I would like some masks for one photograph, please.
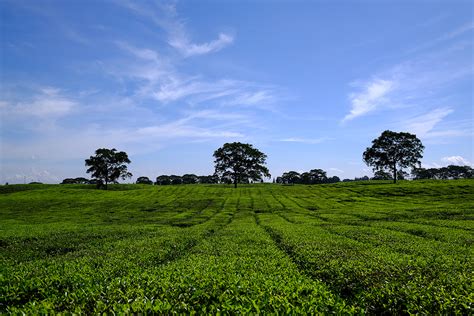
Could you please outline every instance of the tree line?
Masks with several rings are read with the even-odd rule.
[[[473,169],[468,166],[457,166],[451,165],[447,167],[425,169],[420,167],[424,146],[415,135],[404,132],[395,132],[386,130],[377,138],[372,141],[372,146],[366,148],[362,156],[364,162],[373,168],[374,174],[373,180],[393,180],[394,184],[399,179],[405,179],[408,175],[406,169],[411,168],[413,179],[447,179],[470,178],[474,177]],[[238,142],[224,144],[213,153],[215,169],[214,175],[198,176],[194,174],[186,174],[182,176],[172,175],[159,175],[154,182],[145,176],[139,177],[135,183],[144,184],[169,185],[202,183],[211,184],[220,183],[233,184],[235,188],[241,183],[263,182],[263,178],[270,178],[271,176],[266,165],[266,155],[252,145]],[[70,178],[62,180],[64,184],[76,184],[95,183],[98,187],[106,189],[109,183],[118,183],[118,179],[125,179],[132,176],[127,167],[131,162],[128,157],[127,153],[114,149],[101,148],[96,150],[95,155],[84,161],[88,172],[92,174],[92,181],[84,178]],[[289,171],[276,178],[273,182],[284,184],[310,184],[333,183],[341,181],[338,176],[328,177],[326,172],[321,169],[313,169],[307,172],[299,173],[295,171]],[[365,176],[354,180],[369,180],[369,177]],[[350,181],[348,178],[342,181]]]
[[[336,176],[328,177],[326,171],[319,169],[313,169],[309,171],[301,173],[301,174],[295,171],[289,171],[284,173],[280,176],[276,178],[275,182],[281,184],[315,184],[332,183],[341,182],[340,178]]]
[[[469,166],[464,166],[450,165],[446,167],[436,168],[419,168],[413,169],[412,173],[413,179],[417,180],[426,179],[461,179],[474,178],[474,169]]]

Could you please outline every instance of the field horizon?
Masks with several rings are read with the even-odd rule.
[[[452,180],[401,181],[395,185],[390,181],[369,181],[311,185],[241,184],[235,190],[231,185],[208,184],[158,186],[129,184],[110,185],[109,190],[97,190],[94,185],[16,185],[0,186],[0,224],[1,272],[0,313],[100,313],[104,312],[213,313],[307,313],[470,314],[473,306],[474,180]]]

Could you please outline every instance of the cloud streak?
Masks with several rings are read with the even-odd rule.
[[[461,156],[447,156],[449,157],[444,157],[441,159],[444,163],[452,165],[464,166],[465,165],[469,166],[473,166],[473,163],[472,163],[468,160],[465,158]]]
[[[473,74],[469,51],[472,46],[463,42],[458,42],[448,47],[424,54],[416,58],[405,60],[386,68],[371,75],[369,80],[358,80],[351,85],[360,89],[358,91],[349,93],[350,111],[342,118],[343,123],[356,119],[381,110],[392,111],[394,115],[399,114],[401,109],[407,110],[418,108],[423,108],[433,112],[428,115],[424,124],[418,123],[412,123],[413,129],[423,134],[430,129],[430,125],[436,124],[445,116],[453,111],[454,106],[449,107],[450,111],[439,102],[447,98],[446,92],[451,90],[452,86]],[[454,38],[458,35],[472,29],[474,25],[470,24],[446,34],[442,38]],[[438,117],[444,113],[443,117]]]
[[[319,144],[328,140],[330,139],[326,137],[316,138],[308,138],[292,137],[288,137],[290,138],[285,138],[278,140],[281,142],[297,143],[308,144]]]
[[[234,39],[230,34],[220,33],[217,39],[206,43],[196,44],[191,42],[186,35],[182,34],[172,36],[168,42],[171,46],[178,50],[183,56],[188,57],[207,54],[212,52],[216,52],[220,50],[233,43]]]
[[[446,117],[454,111],[450,108],[438,108],[419,116],[413,118],[405,122],[405,128],[410,132],[415,134],[420,137],[424,138],[435,137],[439,137],[440,135],[432,132],[436,125],[442,121]]]
[[[343,122],[345,122],[353,119],[367,114],[374,111],[386,102],[386,98],[387,94],[391,92],[394,88],[395,82],[391,80],[375,79],[367,83],[366,83],[360,92],[351,94],[350,96],[351,108],[350,113],[344,117]]]
[[[62,95],[60,89],[49,87],[41,89],[31,98],[17,102],[5,100],[1,101],[1,109],[14,117],[34,117],[45,120],[53,120],[67,115],[74,111],[77,107],[77,102],[69,98]]]
[[[414,53],[437,45],[443,42],[451,40],[464,34],[473,30],[474,28],[474,22],[468,22],[449,32],[445,33],[438,37],[430,41],[426,42],[407,51],[409,53]]]
[[[124,67],[113,66],[107,71],[121,80],[125,79],[137,81],[137,88],[135,92],[135,97],[155,100],[164,105],[184,101],[191,105],[195,106],[201,103],[212,103],[221,106],[252,107],[271,110],[271,106],[277,99],[274,87],[240,80],[227,79],[207,80],[203,75],[188,75],[181,72],[175,67],[176,62],[169,57],[161,56],[154,50],[147,48],[140,48],[123,41],[116,41],[117,46],[128,55],[135,57],[122,63],[128,65]]]
[[[158,3],[152,4],[144,2],[133,2],[124,0],[122,1],[116,1],[117,4],[128,9],[134,13],[149,19],[156,25],[168,33],[168,44],[179,52],[185,58],[199,55],[203,55],[219,51],[224,48],[233,43],[234,38],[231,34],[220,32],[216,39],[202,43],[194,43],[190,38],[189,32],[187,31],[185,23],[179,19],[176,9],[176,3]]]

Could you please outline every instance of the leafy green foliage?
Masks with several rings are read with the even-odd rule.
[[[149,179],[149,178],[145,176],[140,176],[142,177],[138,177],[136,181],[137,184],[147,184],[152,185],[153,183],[154,182]]]
[[[401,169],[410,167],[412,168],[419,167],[424,147],[419,139],[413,134],[402,132],[399,133],[386,130],[377,138],[372,141],[372,146],[367,148],[363,155],[363,159],[367,165],[373,167],[374,171],[383,170],[389,170],[393,175],[394,182],[396,182],[398,173],[397,168]]]
[[[117,152],[116,148],[111,149],[101,148],[96,150],[95,156],[90,156],[90,158],[85,160],[85,165],[88,166],[87,173],[92,173],[92,177],[100,182],[97,184],[104,183],[106,190],[108,187],[108,183],[115,183],[120,178],[125,179],[133,175],[127,171],[127,165],[131,162],[125,152]]]
[[[472,314],[473,302],[474,181],[470,180],[430,181],[420,180],[393,186],[383,181],[367,181],[314,186],[242,185],[236,190],[220,185],[151,186],[147,185],[111,185],[109,191],[95,190],[93,185],[0,185],[0,313],[22,314],[59,313],[240,313],[339,314],[381,313],[400,314]]]
[[[446,167],[436,168],[427,168],[429,169],[421,168],[415,168],[412,170],[412,174],[415,180],[426,179],[460,179],[464,178],[465,179],[474,178],[474,169],[469,166],[464,166],[450,165]]]
[[[233,182],[236,188],[238,183],[247,183],[251,180],[256,181],[262,180],[263,177],[270,177],[268,169],[265,165],[267,156],[251,145],[238,142],[231,143],[226,143],[220,148],[215,151],[213,155],[215,158],[215,174],[224,179],[220,182],[226,183],[228,179]]]

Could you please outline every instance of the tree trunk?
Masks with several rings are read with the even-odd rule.
[[[396,183],[397,178],[397,174],[396,161],[393,166],[394,173],[393,176],[394,183]]]

